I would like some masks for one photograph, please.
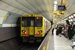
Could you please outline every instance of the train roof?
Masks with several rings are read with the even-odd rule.
[[[32,17],[30,16],[34,17],[38,17],[36,16],[40,17],[44,17],[42,15],[32,14],[27,14],[29,15],[24,15],[21,17]]]
[[[49,20],[47,20],[44,16],[35,14],[28,14],[26,15],[21,16],[24,17],[32,17],[30,16],[35,17],[44,17],[45,20],[49,22]]]

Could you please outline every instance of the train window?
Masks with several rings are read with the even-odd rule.
[[[31,26],[34,26],[34,22],[35,21],[31,20]]]
[[[35,18],[31,17],[22,17],[22,25],[23,27],[34,26]]]
[[[23,20],[22,22],[22,26],[25,27],[27,27],[27,20]]]
[[[23,27],[27,27],[28,26],[27,21],[28,23],[28,17],[22,17],[22,25]]]
[[[36,19],[36,27],[42,27],[42,17],[38,18],[40,19]]]

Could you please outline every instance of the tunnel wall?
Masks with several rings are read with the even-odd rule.
[[[0,10],[0,42],[13,38],[19,35],[20,34],[19,30],[20,32],[20,22],[19,17],[21,17],[21,15],[10,12],[2,10]]]

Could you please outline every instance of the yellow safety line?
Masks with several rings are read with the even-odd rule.
[[[45,46],[41,49],[44,50],[45,50]]]
[[[48,41],[46,50],[48,50],[50,41],[51,35],[51,33]]]

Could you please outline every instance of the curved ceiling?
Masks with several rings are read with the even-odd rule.
[[[2,8],[1,9],[7,10],[13,12],[13,11],[17,11],[17,12],[15,12],[16,14],[18,11],[18,9],[20,13],[21,10],[22,14],[21,12],[22,15],[29,14],[38,14],[43,16],[49,20],[50,21],[52,21],[52,15],[53,17],[52,13],[53,5],[53,0],[52,1],[50,0],[1,0],[0,3],[4,3],[2,4],[4,5],[6,9]]]
[[[54,20],[53,19],[53,13],[54,7],[53,9],[54,5],[54,0],[1,0],[0,3],[0,9],[12,12],[19,14],[25,15],[28,14],[38,14],[43,16],[50,21]],[[75,0],[63,0],[63,5],[66,5],[66,10],[67,8],[65,15],[62,15],[61,17],[62,19],[73,13],[74,13],[75,9],[74,10],[75,4],[74,5],[75,1]],[[58,4],[56,5],[60,5],[61,4],[61,0],[57,0]],[[56,17],[58,17],[57,15]]]

